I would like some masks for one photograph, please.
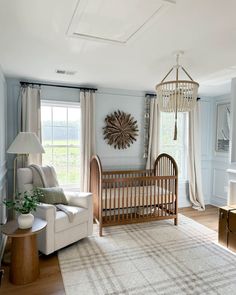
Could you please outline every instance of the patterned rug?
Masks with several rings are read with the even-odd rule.
[[[236,294],[236,256],[223,248],[216,244],[217,233],[186,217],[180,215],[179,227],[174,226],[172,221],[158,221],[147,223],[118,226],[111,227],[104,229],[104,237],[99,237],[96,231],[93,237],[82,240],[64,249],[59,252],[59,261],[65,288],[67,295],[114,294],[164,294],[168,295],[179,294],[218,294],[231,295]]]

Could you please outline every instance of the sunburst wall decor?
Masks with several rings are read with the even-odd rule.
[[[118,110],[113,113],[106,116],[105,121],[106,125],[103,129],[104,139],[108,144],[112,146],[116,149],[126,149],[132,145],[136,139],[138,135],[138,127],[137,122],[131,114],[128,114],[122,111]]]

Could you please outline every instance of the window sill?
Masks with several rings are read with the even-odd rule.
[[[79,185],[60,185],[61,188],[66,191],[79,192],[80,192],[80,188]]]

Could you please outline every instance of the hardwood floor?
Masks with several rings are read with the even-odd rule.
[[[190,207],[184,208],[179,209],[179,213],[180,213],[200,223],[213,230],[218,231],[218,207],[213,206],[211,205],[207,205],[205,211],[199,211],[195,210]]]
[[[64,295],[65,293],[61,275],[58,260],[56,253],[48,256],[40,255],[40,275],[38,279],[34,282],[26,285],[21,285],[17,286],[10,283],[9,280],[9,266],[4,267],[5,272],[1,288],[0,289],[0,294],[9,295],[15,294],[24,295]]]
[[[8,279],[9,275],[9,267],[5,266],[5,273],[2,284],[0,288],[0,294],[7,295],[19,294],[20,295],[64,295],[65,293],[64,289],[58,261],[56,252],[55,254],[48,256],[40,256],[40,277],[34,282],[30,284],[21,286],[16,286],[11,284]],[[180,213],[216,231],[218,230],[218,208],[207,204],[205,211],[197,211],[190,208],[183,208],[179,209],[179,213]]]

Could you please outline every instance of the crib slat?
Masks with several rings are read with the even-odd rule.
[[[164,180],[165,194],[164,203],[165,201],[165,216],[167,216],[167,180]]]
[[[128,181],[125,185],[126,193],[126,219],[128,219],[129,204],[128,203],[129,196],[128,193]]]
[[[124,205],[124,185],[122,182],[122,222],[124,219],[124,208],[125,210]]]
[[[172,215],[171,214],[171,201],[172,203],[171,197],[171,193],[170,182],[168,178],[167,180],[167,188],[168,192],[167,199],[167,204],[168,216]]]
[[[111,185],[112,183],[108,185],[109,199],[109,219],[111,222],[111,216],[112,218],[111,214],[111,209],[112,205],[111,201],[112,203],[111,189]]]
[[[105,183],[105,222],[107,222],[107,186]]]
[[[144,210],[145,210],[144,207],[144,187],[143,182],[141,182],[141,186],[142,196],[142,216],[145,217]]]
[[[152,191],[153,185],[151,180],[149,180],[148,187],[149,204],[149,214],[152,218],[153,214],[152,209],[153,209],[152,196]]]
[[[171,210],[173,216],[173,208],[175,197],[174,199],[173,189],[172,180],[170,180],[171,194],[171,201],[172,199],[171,206]]]
[[[116,203],[117,198],[116,197],[116,192],[117,194],[116,189],[116,183],[113,183],[112,187],[113,195],[113,220],[115,221],[116,216],[115,212],[116,213],[117,204]]]
[[[156,216],[157,211],[156,213],[157,207],[157,199],[158,197],[157,192],[157,188],[158,182],[156,179],[154,182],[154,216]]]
[[[138,213],[138,218],[140,218],[141,208],[141,189],[140,184],[137,183],[139,192],[138,197],[139,204],[138,209],[139,215]]]
[[[171,205],[172,201],[171,196],[171,192],[170,179],[166,180],[168,181],[168,205],[167,203],[168,214],[170,217],[171,213]],[[172,175],[172,166],[170,161],[169,160],[168,158],[168,174],[171,175]]]
[[[134,205],[135,203],[134,209],[135,213],[134,214],[135,218],[137,218],[137,188],[136,183],[137,182],[133,181],[133,184],[135,188],[135,194],[134,199],[135,197]]]
[[[161,196],[161,216],[163,216],[163,213],[164,209],[163,211],[164,197],[164,181],[165,180],[161,179],[161,191],[162,189]],[[162,174],[163,172],[163,167],[162,169]]]
[[[160,215],[160,180],[157,180],[157,202],[158,214],[158,218]]]
[[[120,183],[118,183],[118,222],[120,222]]]
[[[145,200],[146,198],[146,204],[145,208],[146,212],[146,217],[148,217],[149,213],[148,198],[148,181],[146,178],[144,190],[146,191]]]
[[[130,211],[131,215],[130,213],[131,219],[132,221],[133,217],[133,190],[132,181],[130,181],[130,185],[131,195],[131,213]]]

